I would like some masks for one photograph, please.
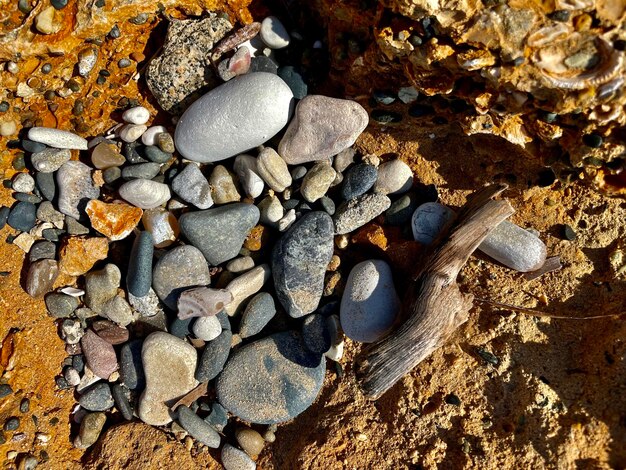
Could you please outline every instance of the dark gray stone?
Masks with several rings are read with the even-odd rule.
[[[71,235],[84,235],[89,234],[89,228],[85,226],[72,217],[66,215],[65,221],[67,232]]]
[[[390,208],[385,212],[385,219],[388,224],[397,226],[406,224],[410,221],[413,214],[421,202],[419,200],[414,194],[405,194],[391,204]]]
[[[168,162],[172,158],[172,154],[165,152],[158,147],[153,145],[144,147],[144,153],[145,157],[151,161],[159,164]]]
[[[334,215],[336,208],[334,201],[330,198],[326,196],[322,196],[324,197],[320,198],[319,202],[323,210],[330,215]]]
[[[257,207],[251,204],[239,203],[234,203],[203,211],[189,212],[180,217],[179,222],[181,233],[188,239],[191,244],[199,249],[212,266],[216,266],[237,256],[249,232],[259,221],[260,213]]]
[[[50,293],[45,298],[45,303],[48,310],[51,315],[56,318],[67,318],[78,308],[79,302],[77,298],[61,293]]]
[[[272,254],[272,271],[277,295],[280,302],[291,317],[297,318],[313,312],[317,307],[322,296],[325,272],[333,253],[333,223],[331,217],[325,212],[315,211],[303,215],[301,219],[295,222],[276,244]]]
[[[43,173],[39,172],[35,174],[36,186],[39,190],[41,194],[46,200],[51,201],[55,200],[57,188],[56,187],[55,173]]]
[[[122,152],[125,157],[130,164],[146,163],[148,161],[143,158],[144,146],[138,141],[134,141],[136,142],[125,143],[122,148]]]
[[[47,147],[46,145],[38,142],[36,142],[25,138],[21,140],[21,145],[24,150],[31,153],[37,153],[42,151],[46,149]]]
[[[220,324],[222,328],[222,330],[231,330],[231,326],[230,322],[229,317],[224,311],[220,311],[216,316],[220,322]]]
[[[142,297],[148,294],[152,284],[152,264],[154,249],[152,234],[146,230],[138,234],[134,241],[130,256],[129,264],[126,279],[127,288],[131,294],[137,297]]]
[[[104,180],[107,184],[111,184],[112,183],[120,178],[122,174],[122,170],[118,167],[111,167],[104,170],[102,175]]]
[[[42,232],[42,236],[47,240],[54,242],[58,242],[61,235],[62,235],[66,232],[63,229],[49,228],[48,229],[44,229]]]
[[[150,162],[142,163],[127,166],[122,169],[121,175],[124,180],[143,179],[151,179],[158,175],[160,170],[160,166],[158,163]]]
[[[252,298],[246,307],[241,319],[239,335],[243,338],[246,338],[255,335],[261,331],[274,316],[276,312],[274,301],[271,295],[265,292],[261,292]]]
[[[111,393],[116,407],[121,413],[125,420],[129,421],[133,419],[133,409],[131,405],[128,397],[129,393],[128,389],[122,385],[118,383],[113,383],[111,386]]]
[[[232,337],[232,332],[229,330],[223,330],[219,336],[206,344],[205,348],[198,362],[195,378],[200,382],[206,382],[218,376],[224,367],[230,352]]]
[[[170,23],[161,54],[152,59],[146,71],[146,81],[150,90],[162,108],[166,111],[177,114],[191,104],[198,96],[201,89],[216,86],[219,82],[212,70],[208,59],[215,44],[225,36],[233,27],[228,20],[211,12],[208,17],[201,19],[175,20]]]
[[[171,334],[180,338],[184,338],[188,335],[192,335],[192,324],[195,317],[186,318],[181,320],[177,317],[171,322],[169,330]]]
[[[376,181],[378,173],[376,167],[364,163],[360,163],[349,168],[344,175],[343,184],[341,190],[341,195],[344,200],[349,200],[366,193],[373,186]]]
[[[297,332],[281,332],[242,347],[232,355],[216,382],[216,391],[219,402],[229,411],[245,421],[261,424],[271,424],[283,422],[292,419],[311,405],[317,396],[322,386],[325,372],[325,360],[320,356],[306,351]]]
[[[28,202],[34,204],[38,204],[42,202],[42,198],[41,198],[36,195],[27,193],[19,192],[18,192],[13,194],[13,198],[18,201],[24,202]]]
[[[307,349],[313,353],[321,355],[330,349],[331,345],[331,333],[327,323],[327,318],[319,314],[315,313],[306,317],[302,325],[302,337],[304,345]]]
[[[6,225],[9,215],[10,211],[10,207],[2,206],[4,207],[0,207],[0,231]]]
[[[205,419],[206,422],[213,427],[217,431],[221,433],[228,423],[228,413],[226,409],[216,402],[211,405],[211,412]]]
[[[88,389],[80,396],[79,401],[80,406],[89,411],[105,411],[113,407],[114,402],[109,384],[105,382],[98,382]]]
[[[201,443],[211,448],[218,448],[220,444],[220,436],[212,426],[201,418],[188,407],[184,405],[180,405],[176,410],[178,413],[178,420],[181,426],[195,439]]]
[[[132,340],[122,346],[120,354],[120,380],[125,386],[132,390],[142,390],[145,386],[145,379],[143,370],[143,366],[141,358],[142,340]]]
[[[208,265],[200,250],[190,245],[183,245],[175,248],[166,253],[156,264],[153,271],[153,289],[164,304],[172,310],[176,310],[177,301],[180,294],[183,290],[193,287],[206,286],[210,285],[210,275]]]
[[[29,258],[29,262],[32,263],[41,259],[55,259],[56,253],[56,245],[51,242],[46,240],[42,240],[34,243],[31,248],[28,254]]]
[[[277,74],[278,70],[278,64],[268,57],[264,56],[261,56],[252,58],[249,73],[260,72],[264,72],[268,73]]]
[[[34,204],[27,202],[18,202],[10,211],[7,222],[9,226],[17,230],[27,232],[35,226],[36,222],[36,213],[37,209]]]
[[[301,99],[305,97],[308,93],[308,87],[303,78],[301,74],[295,67],[291,66],[283,66],[279,67],[277,72],[279,77],[285,81],[292,91],[294,98]]]
[[[82,373],[84,369],[85,362],[84,360],[84,356],[81,354],[77,354],[72,356],[72,366],[77,372]]]

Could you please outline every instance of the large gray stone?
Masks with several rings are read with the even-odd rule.
[[[291,317],[296,318],[309,314],[317,308],[323,292],[324,276],[333,253],[333,222],[329,215],[324,212],[316,211],[307,213],[290,228],[275,245],[272,255],[272,269],[276,292],[279,300]]]
[[[250,73],[231,80],[212,90],[195,102],[187,109],[178,122],[175,134],[175,140],[178,151],[187,159],[205,163],[223,160],[265,143],[276,134],[287,124],[291,111],[293,95],[286,83],[276,75],[268,73]]]

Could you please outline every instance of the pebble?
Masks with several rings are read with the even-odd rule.
[[[278,70],[278,65],[272,58],[263,55],[252,58],[250,66],[249,73],[259,73],[259,72],[272,74],[276,75]]]
[[[300,191],[304,199],[309,202],[314,202],[324,196],[335,179],[336,173],[330,164],[326,162],[319,162],[312,167],[307,173],[303,179]]]
[[[1,207],[0,208],[0,231],[6,225],[10,212],[10,208],[5,206]]]
[[[156,209],[146,210],[142,218],[142,222],[146,230],[152,234],[154,246],[157,248],[164,248],[169,246],[178,238],[179,230],[178,222],[174,214],[162,208],[154,208]]]
[[[56,253],[56,245],[51,242],[46,240],[42,240],[34,243],[29,251],[29,262],[32,263],[39,260],[44,259],[55,259]]]
[[[211,195],[215,204],[226,204],[232,202],[238,202],[241,198],[230,173],[223,165],[216,165],[209,178],[209,184],[211,188]]]
[[[333,221],[327,213],[318,211],[305,214],[286,232],[276,244],[272,253],[272,265],[273,277],[277,295],[280,302],[291,317],[298,318],[313,312],[317,307],[322,296],[325,272],[333,253]]]
[[[220,62],[218,68],[218,74],[222,80],[226,81],[230,80],[238,75],[242,75],[249,72],[251,61],[251,54],[249,49],[245,45],[241,45],[236,51],[234,55],[228,59],[225,59]]]
[[[344,200],[348,200],[353,199],[364,194],[372,188],[377,181],[378,171],[374,166],[362,163],[350,167],[345,174],[341,191],[341,195]]]
[[[111,321],[105,320],[96,320],[91,325],[91,327],[96,334],[111,344],[116,345],[122,344],[128,341],[130,333],[129,333],[128,329],[121,327]]]
[[[290,42],[289,34],[284,26],[276,16],[267,16],[262,22],[259,34],[263,42],[271,49],[281,49],[287,47]]]
[[[144,147],[144,154],[147,159],[154,163],[161,164],[168,162],[172,158],[172,154],[165,152],[158,147],[152,145]],[[158,135],[164,135],[162,133]]]
[[[234,203],[203,211],[184,213],[179,220],[181,232],[188,239],[191,244],[200,250],[210,265],[216,266],[237,256],[242,247],[244,242],[250,231],[259,222],[260,212],[256,206],[243,203]]]
[[[146,124],[150,118],[150,114],[149,110],[142,106],[137,106],[127,109],[122,115],[122,119],[126,122],[131,124],[140,125]]]
[[[88,448],[97,442],[106,421],[106,415],[101,412],[96,412],[94,413],[87,413],[81,421],[79,434],[75,440],[74,445],[78,448],[84,449]]]
[[[247,427],[237,429],[235,435],[237,441],[243,450],[252,458],[256,458],[263,450],[265,443],[265,441],[259,432]]]
[[[240,338],[247,338],[256,335],[266,326],[276,313],[276,309],[273,297],[268,293],[262,292],[255,295],[248,303],[241,318],[239,334]]]
[[[32,154],[37,153],[42,151],[46,149],[47,147],[46,145],[38,142],[35,142],[26,138],[22,138],[21,141],[21,145],[23,149],[27,152],[34,153]]]
[[[385,105],[389,105],[393,103],[396,99],[394,95],[387,91],[375,90],[372,95],[375,101],[379,104]]]
[[[380,164],[378,171],[378,178],[374,187],[374,191],[381,194],[401,194],[406,192],[412,187],[413,181],[413,174],[411,169],[407,164],[400,160],[394,160]]]
[[[334,216],[335,230],[335,234],[345,234],[353,231],[371,221],[390,207],[391,201],[387,196],[379,194],[365,194],[349,201],[343,203],[338,207]]]
[[[260,223],[271,226],[275,226],[278,222],[284,215],[284,210],[283,206],[280,201],[274,194],[263,199],[258,205],[260,212]]]
[[[410,221],[413,214],[419,205],[419,201],[415,194],[405,194],[391,204],[390,208],[385,213],[385,219],[387,224],[398,226],[404,225]]]
[[[52,290],[54,283],[58,277],[59,269],[56,260],[44,259],[31,264],[28,271],[25,288],[26,292],[32,297],[37,298],[41,297]]]
[[[281,232],[287,231],[296,220],[296,213],[294,209],[290,209],[284,216],[283,218],[279,220],[278,225],[278,230]]]
[[[159,259],[154,268],[153,273],[153,288],[158,296],[169,309],[175,310],[180,293],[189,288],[200,286],[205,286],[210,284],[210,274],[208,265],[201,251],[190,245],[183,245],[172,249]]]
[[[87,48],[79,52],[78,57],[78,74],[82,77],[87,77],[94,67],[96,63],[98,56],[98,50],[95,48]]]
[[[75,134],[70,132],[52,128],[40,127],[31,127],[28,132],[28,138],[32,141],[41,143],[51,147],[62,149],[88,150],[87,140]]]
[[[171,186],[174,192],[178,194],[183,200],[192,204],[201,209],[207,209],[213,205],[213,201],[211,195],[211,189],[209,183],[196,164],[191,163],[186,165],[182,171],[178,173],[172,181]]]
[[[88,330],[82,337],[80,342],[87,364],[96,376],[104,379],[108,379],[110,375],[118,369],[117,357],[112,345],[90,330]]]
[[[369,117],[366,110],[356,102],[318,95],[308,95],[301,100],[296,107],[295,114],[286,131],[278,147],[278,152],[288,164],[299,164],[312,161],[324,160],[333,156],[354,144],[357,138],[366,127],[369,121]]]
[[[327,318],[320,314],[314,314],[316,313],[306,316],[302,325],[302,339],[305,347],[313,353],[321,355],[328,351],[331,347],[331,332],[327,325]]]
[[[114,402],[109,384],[104,382],[98,382],[83,392],[79,399],[79,403],[81,407],[89,411],[105,411],[113,407]]]
[[[138,233],[134,241],[130,255],[128,269],[126,279],[126,285],[129,292],[136,297],[142,297],[148,295],[152,284],[152,262],[154,250],[153,239],[151,233],[147,231],[143,231]]]
[[[259,154],[257,158],[257,172],[270,188],[279,193],[283,191],[292,184],[292,178],[286,163],[275,150],[269,147],[265,147]]]
[[[418,96],[418,91],[413,87],[401,87],[398,92],[398,97],[403,104],[409,104],[417,100]]]
[[[233,298],[232,294],[228,291],[224,289],[215,289],[204,287],[189,289],[181,293],[177,303],[178,311],[178,318],[184,320],[194,317],[208,317],[217,315],[226,306],[232,302]]]
[[[46,200],[51,201],[55,200],[56,196],[56,190],[55,173],[48,173],[36,172],[35,177],[36,185],[39,190],[41,194]]]
[[[124,203],[106,203],[99,200],[93,199],[86,206],[86,212],[93,228],[105,236],[112,241],[117,241],[126,238],[135,228],[141,219],[143,212],[141,209]]]
[[[42,198],[32,194],[20,192],[15,192],[14,194],[13,192],[13,197],[16,201],[32,203],[33,204],[38,204],[42,202]]]
[[[521,272],[530,272],[539,269],[545,263],[547,255],[547,249],[543,241],[535,235],[513,223],[505,220],[495,227],[478,247],[482,252],[511,269]]]
[[[220,322],[215,316],[203,316],[196,319],[193,324],[192,331],[196,338],[200,339],[204,341],[211,341],[216,338],[220,335],[222,330]]]
[[[85,207],[89,200],[94,199],[98,199],[100,195],[100,191],[94,183],[92,179],[90,167],[79,161],[68,161],[62,165],[56,173],[56,180],[59,188],[58,205],[59,211],[78,220],[84,219],[85,215],[84,211]]]
[[[80,375],[78,371],[72,367],[66,367],[63,375],[68,384],[69,385],[73,387],[77,386],[80,382]]]
[[[129,393],[127,388],[122,385],[118,383],[113,383],[111,386],[111,390],[112,396],[114,400],[115,406],[121,413],[125,420],[129,421],[133,419],[133,410],[128,398]]]
[[[230,316],[235,315],[243,302],[250,297],[260,291],[260,290],[270,277],[270,267],[266,264],[262,264],[239,276],[232,280],[225,288],[233,295],[233,301],[225,307],[224,311]]]
[[[220,435],[211,426],[188,407],[184,405],[180,405],[176,410],[178,414],[178,421],[183,428],[195,439],[201,443],[211,448],[218,448],[221,440]]]
[[[211,425],[216,431],[221,432],[227,426],[228,422],[228,412],[218,403],[213,403],[211,406],[211,413],[204,420]]]
[[[229,444],[225,444],[221,452],[221,459],[225,470],[256,470],[256,463],[244,452]]]
[[[244,256],[234,259],[227,263],[226,270],[232,273],[242,273],[248,271],[253,268],[255,264],[253,259],[249,256]]]
[[[305,166],[300,165],[293,168],[291,172],[291,176],[293,181],[298,181],[302,179],[306,174],[308,170]]]
[[[348,277],[341,301],[340,312],[341,328],[351,340],[370,343],[377,341],[386,335],[391,329],[400,310],[401,304],[394,286],[391,268],[387,263],[381,260],[367,260],[354,266]]]
[[[451,225],[455,219],[455,212],[443,205],[435,202],[428,202],[419,206],[412,215],[411,224],[414,239],[420,243],[427,245],[432,244],[442,231]]]
[[[31,162],[35,170],[45,173],[51,173],[56,171],[66,162],[70,160],[71,156],[71,151],[68,149],[45,148],[45,149],[31,155]]]
[[[157,136],[162,133],[166,133],[167,129],[163,126],[151,126],[142,134],[141,138],[144,145],[149,146],[153,146],[157,145]]]
[[[138,179],[150,180],[156,177],[159,173],[161,169],[160,164],[153,162],[146,162],[144,163],[139,163],[124,167],[121,171],[121,177],[126,181]]]
[[[175,152],[175,146],[174,141],[172,135],[167,132],[161,132],[156,135],[156,140],[158,148],[163,152],[168,153],[166,154],[171,154]]]
[[[66,319],[62,322],[61,327],[62,337],[67,345],[78,345],[81,339],[85,332],[80,323],[81,322]]]
[[[290,114],[293,95],[287,84],[275,75],[267,73],[249,73],[215,88],[193,103],[185,112],[178,121],[174,139],[179,152],[187,159],[205,163],[223,160],[265,143],[275,135],[287,124]]]
[[[181,397],[198,385],[194,375],[196,369],[197,357],[195,348],[183,340],[164,332],[156,332],[150,334],[145,340],[142,347],[142,360],[146,383],[146,387],[139,400],[138,415],[143,422],[155,426],[165,425],[172,421],[167,402]]]
[[[294,67],[289,65],[290,66],[285,66],[279,67],[277,73],[279,77],[285,81],[291,90],[294,96],[294,98],[299,100],[305,97],[308,93],[308,87],[300,71]]]
[[[143,369],[143,365],[141,361],[141,353],[143,341],[139,339],[135,339],[123,345],[120,351],[120,380],[125,386],[132,390],[142,390],[145,385],[145,379]]]
[[[0,398],[3,398],[13,393],[13,390],[9,384],[0,384]]]
[[[102,237],[88,237],[73,236],[69,237],[65,237],[59,251],[59,268],[62,273],[72,276],[79,276],[88,272],[95,264],[98,261],[106,259],[108,252],[109,245],[107,239]],[[70,218],[69,220],[75,220]]]
[[[257,161],[253,156],[242,154],[236,157],[234,164],[234,170],[237,175],[244,190],[247,195],[253,198],[257,197],[263,192],[264,186],[264,181],[257,173]]]
[[[232,332],[228,329],[222,328],[221,333],[213,340],[207,343],[198,363],[197,369],[195,373],[195,378],[200,382],[206,382],[211,380],[218,376],[223,369],[230,352],[232,341]]]
[[[334,201],[330,198],[326,196],[323,196],[323,197],[319,199],[320,207],[321,205],[322,209],[330,215],[334,215],[336,209]]]
[[[295,332],[281,332],[243,346],[230,358],[216,382],[216,391],[219,402],[228,410],[243,420],[253,423],[264,424],[280,423],[292,419],[311,405],[322,387],[325,370],[325,361],[305,350],[299,337]]]
[[[23,232],[11,241],[12,243],[17,246],[23,251],[28,254],[32,246],[35,241],[35,237],[27,232]]]
[[[147,126],[144,125],[126,124],[118,131],[118,135],[121,140],[127,143],[131,143],[137,141],[147,130]]]
[[[8,225],[17,230],[27,232],[35,226],[36,222],[36,216],[37,208],[33,203],[27,202],[18,202],[10,211],[7,221]]]
[[[20,424],[20,422],[19,418],[15,417],[9,417],[5,422],[2,428],[6,431],[14,431],[18,429]]]
[[[118,190],[120,196],[133,205],[145,209],[152,209],[160,206],[169,200],[171,197],[170,188],[165,184],[145,179],[136,179],[124,183]]]
[[[0,124],[0,136],[2,136],[7,137],[16,134],[17,130],[17,125],[15,121],[11,120],[7,121],[5,121],[1,123]]]
[[[117,295],[117,290],[120,285],[121,277],[120,269],[116,265],[109,263],[102,269],[89,272],[85,277],[85,289],[86,293],[84,299],[85,305],[97,313],[101,313],[104,309],[105,304]]]
[[[75,297],[60,293],[50,293],[45,298],[45,303],[48,311],[54,318],[67,318],[78,308],[79,302]]]
[[[12,180],[12,187],[13,191],[19,192],[28,193],[32,192],[35,188],[35,181],[33,177],[27,173],[17,173]]]
[[[124,164],[126,160],[119,152],[118,147],[113,143],[106,141],[102,141],[93,148],[91,155],[91,161],[93,166],[98,169],[105,169],[114,167],[118,167]]]

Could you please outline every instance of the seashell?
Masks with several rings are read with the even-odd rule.
[[[193,317],[206,317],[215,315],[221,311],[233,301],[233,296],[230,291],[222,289],[216,289],[205,287],[199,287],[184,291],[180,296],[178,300],[178,318],[184,320]]]
[[[565,23],[557,23],[541,28],[529,36],[527,42],[528,46],[535,48],[545,46],[555,42],[557,39],[561,39],[567,36],[571,33],[571,26]]]
[[[583,10],[592,9],[595,5],[594,0],[555,0],[555,10],[567,10],[571,11],[578,10]]]
[[[61,289],[60,288],[60,292],[65,293],[63,294],[69,295],[73,297],[79,297],[85,295],[85,290],[76,288],[69,286]]]
[[[606,98],[614,94],[621,89],[624,83],[624,77],[618,77],[600,86],[596,92],[597,98],[601,100]]]
[[[119,195],[125,200],[135,206],[144,209],[150,209],[155,208],[168,201],[171,197],[170,188],[165,184],[156,182],[151,180],[143,179],[136,179],[124,183],[119,189]]]

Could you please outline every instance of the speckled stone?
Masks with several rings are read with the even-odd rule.
[[[66,162],[70,160],[71,156],[71,151],[68,149],[61,149],[47,148],[31,155],[31,162],[36,171],[47,173],[50,173],[56,171]]]
[[[81,339],[81,347],[86,359],[87,364],[96,376],[104,379],[108,379],[110,375],[118,369],[117,357],[112,345],[100,337],[89,329]]]
[[[79,304],[79,300],[74,297],[61,293],[50,293],[45,297],[45,301],[48,312],[55,318],[67,318],[75,311]]]
[[[223,329],[219,336],[206,344],[199,361],[195,375],[196,380],[200,382],[206,382],[213,379],[219,375],[223,368],[228,358],[230,352],[232,340],[232,332],[228,329]]]
[[[276,309],[273,297],[268,293],[262,292],[255,295],[248,303],[241,318],[239,334],[241,338],[246,338],[258,334],[276,314]]]
[[[36,216],[37,208],[33,203],[27,202],[18,202],[10,211],[7,221],[8,225],[17,230],[27,232],[35,226],[36,222]]]
[[[292,184],[292,178],[286,163],[275,150],[269,147],[265,147],[259,154],[257,158],[257,172],[270,188],[279,193],[283,191]]]
[[[201,443],[211,448],[218,448],[221,440],[220,436],[211,426],[185,405],[180,405],[176,410],[178,416],[178,420],[181,426],[195,439]]]
[[[335,179],[336,173],[330,164],[326,162],[319,162],[312,167],[306,174],[302,182],[300,190],[304,199],[309,202],[314,202],[324,196]]]
[[[104,412],[87,413],[81,422],[79,434],[74,442],[74,444],[77,448],[84,449],[88,448],[94,444],[95,444],[98,439],[106,421],[106,416]]]
[[[302,339],[306,348],[313,353],[321,355],[328,351],[331,346],[331,333],[327,323],[327,318],[320,314],[315,313],[305,317],[302,327]]]
[[[92,179],[90,167],[79,161],[68,161],[62,165],[56,173],[56,179],[59,193],[58,200],[58,207],[59,211],[78,220],[86,220],[85,208],[88,202],[92,199],[98,199],[100,195],[100,191],[94,183]]]
[[[372,188],[376,182],[378,175],[378,171],[374,166],[363,163],[350,167],[345,173],[341,190],[341,195],[344,200],[349,200],[355,198],[364,194]]]
[[[105,411],[113,407],[114,402],[109,384],[104,382],[98,382],[83,392],[79,399],[79,403],[81,407],[89,411]]]
[[[534,234],[508,221],[504,221],[494,228],[479,246],[480,250],[497,261],[510,268],[520,272],[530,272],[539,269],[546,262],[547,250],[546,245]]]
[[[379,194],[366,194],[342,203],[337,209],[333,218],[335,226],[335,233],[339,235],[351,232],[371,221],[390,207],[391,201],[387,196]]]
[[[171,186],[174,192],[180,196],[183,200],[195,206],[200,209],[207,209],[213,205],[209,183],[197,165],[192,163],[186,165],[182,171],[178,173],[172,181]]]
[[[256,470],[256,463],[244,452],[229,444],[225,444],[221,452],[221,459],[224,466],[225,470]]]
[[[241,347],[231,357],[216,382],[216,391],[219,402],[232,413],[244,420],[252,423],[265,424],[279,423],[292,419],[311,405],[322,387],[325,370],[325,361],[320,357],[305,350],[299,337],[295,332],[281,332]]]
[[[52,128],[38,127],[31,127],[28,132],[28,138],[32,141],[41,143],[51,147],[63,149],[68,149],[87,150],[87,140],[75,134],[70,132]]]
[[[211,194],[215,204],[223,204],[240,201],[241,197],[236,187],[232,177],[228,170],[223,165],[216,165],[209,178],[209,183],[211,187]]]

